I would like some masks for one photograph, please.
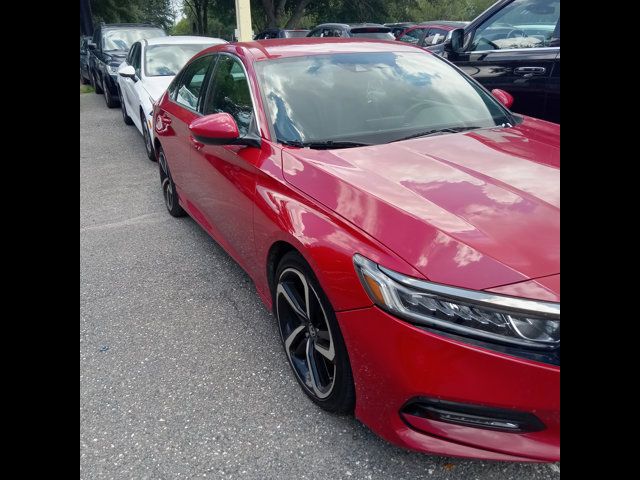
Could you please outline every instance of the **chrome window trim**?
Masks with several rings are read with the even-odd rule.
[[[533,51],[559,51],[561,47],[534,47],[530,48],[520,48],[502,49],[480,50],[469,50],[465,52],[469,54],[480,53],[485,53],[508,52],[517,52],[524,51],[528,52]]]

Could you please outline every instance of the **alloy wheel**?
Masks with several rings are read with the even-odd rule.
[[[304,274],[295,268],[287,268],[279,276],[276,292],[276,313],[281,335],[289,362],[301,383],[308,392],[319,399],[324,399],[330,395],[334,387],[336,376],[336,359],[334,342],[327,315],[315,290],[306,279]]]

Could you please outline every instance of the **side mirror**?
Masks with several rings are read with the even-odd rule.
[[[511,107],[514,101],[514,99],[512,95],[505,91],[500,89],[492,89],[491,93],[497,100],[507,108]]]
[[[137,81],[136,74],[134,67],[130,65],[125,65],[127,66],[123,66],[118,69],[118,74],[123,77],[132,79]]]
[[[233,117],[227,113],[217,113],[197,118],[189,124],[189,129],[195,140],[204,144],[213,145],[243,145],[259,147],[261,146],[260,138],[252,134],[248,134],[241,137],[236,123]]]
[[[98,47],[97,46],[94,42],[88,42],[87,44],[87,48],[90,50],[94,50]]]
[[[463,51],[464,33],[464,28],[456,28],[450,32],[449,37],[447,41],[445,41],[445,50],[452,53],[460,53]]]

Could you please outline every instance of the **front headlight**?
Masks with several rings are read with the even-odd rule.
[[[353,258],[355,268],[366,291],[375,304],[387,311],[410,322],[459,335],[515,347],[524,347],[540,350],[552,350],[560,347],[560,303],[538,301],[446,286],[407,276],[385,268],[356,253]]]
[[[118,65],[107,65],[106,67],[109,74],[113,75],[117,75]]]

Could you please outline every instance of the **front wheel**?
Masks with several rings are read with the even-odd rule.
[[[117,98],[114,98],[110,91],[110,90],[108,86],[103,84],[104,96],[106,104],[108,108],[114,108],[118,106],[118,102]]]
[[[158,161],[161,183],[165,205],[170,214],[175,217],[182,217],[187,214],[179,204],[178,196],[175,185],[172,179],[167,161],[163,150],[160,146],[158,149]]]
[[[130,117],[127,112],[125,103],[120,89],[118,89],[119,98],[123,120],[126,125],[132,125],[133,123],[132,119]]]
[[[276,283],[274,295],[274,311],[278,324],[285,352],[296,379],[308,397],[322,408],[333,413],[352,413],[355,402],[355,391],[352,373],[346,347],[333,309],[309,266],[298,252],[289,252],[282,259],[276,271]]]

